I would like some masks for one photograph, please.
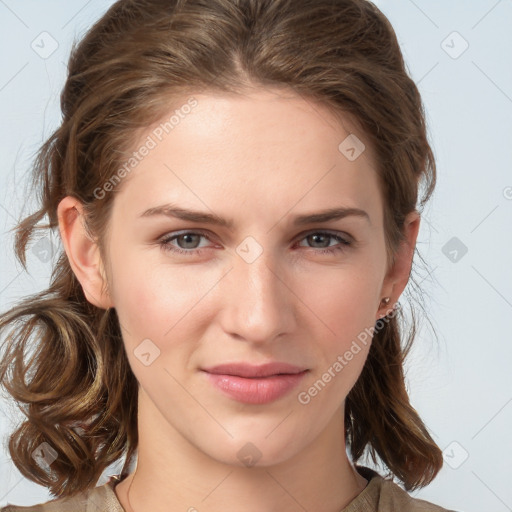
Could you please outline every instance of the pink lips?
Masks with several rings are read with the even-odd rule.
[[[252,404],[262,404],[271,402],[285,395],[298,385],[308,370],[285,363],[270,363],[259,366],[254,366],[244,363],[231,363],[203,369],[211,383],[228,396],[240,402]]]

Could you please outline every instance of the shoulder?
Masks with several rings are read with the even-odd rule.
[[[0,508],[0,512],[97,512],[103,510],[107,510],[110,512],[125,512],[118,500],[114,490],[115,484],[119,482],[120,477],[117,475],[111,477],[105,484],[82,492],[72,497],[59,498],[40,504],[29,506],[20,506],[9,504],[4,507]]]
[[[404,490],[395,483],[393,481],[382,478],[381,493],[379,505],[383,507],[383,511],[398,509],[409,512],[454,512],[432,503],[424,500],[412,497]],[[381,509],[379,506],[379,512]]]
[[[362,492],[343,512],[367,511],[378,512],[392,512],[399,510],[402,512],[456,512],[456,511],[445,509],[440,506],[421,499],[414,498],[397,484],[391,480],[383,477],[376,472],[368,468],[359,466],[357,469],[370,482]]]

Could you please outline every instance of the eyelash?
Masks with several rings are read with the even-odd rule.
[[[187,250],[171,245],[172,241],[182,236],[189,235],[198,235],[210,240],[210,239],[206,233],[199,231],[187,231],[162,238],[159,242],[162,250],[184,255],[189,256],[200,255],[204,249],[193,249]],[[321,235],[330,237],[337,240],[341,245],[334,246],[328,249],[321,249],[315,250],[315,248],[311,248],[317,253],[327,255],[331,255],[339,252],[343,252],[352,245],[352,241],[346,239],[337,234],[321,231],[313,231],[305,234],[299,241],[301,241],[310,236],[315,235]]]

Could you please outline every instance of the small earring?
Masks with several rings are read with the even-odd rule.
[[[381,302],[379,308],[379,309],[384,306],[381,305],[387,306],[388,305],[390,301],[390,297],[386,297],[382,299],[381,298]],[[379,318],[383,318],[387,315],[385,315]]]

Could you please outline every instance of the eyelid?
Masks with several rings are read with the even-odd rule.
[[[330,236],[334,239],[338,239],[338,246],[353,247],[357,244],[357,240],[353,236],[346,232],[333,230],[332,229],[312,228],[312,229],[304,231],[295,236],[292,240],[294,244],[298,244],[309,236],[315,234],[322,234]],[[171,242],[183,235],[189,234],[203,237],[210,242],[214,243],[215,236],[207,230],[201,229],[191,228],[168,232],[158,238],[157,242],[161,245],[171,245]],[[179,248],[175,248],[178,252],[183,251],[192,253],[196,252],[197,253],[215,247],[207,246],[205,247],[200,247],[188,250]],[[323,249],[319,249],[304,247],[304,248],[319,252]],[[338,247],[335,245],[330,248]],[[329,247],[324,249],[325,250],[329,249]]]
[[[330,229],[318,228],[316,229],[311,229],[300,233],[294,238],[299,240],[303,238],[312,234],[322,233],[327,234],[334,236],[338,236],[344,238],[351,243],[356,243],[356,239],[350,234],[345,231],[341,231]]]
[[[157,242],[163,242],[163,241],[175,239],[183,235],[190,234],[195,235],[199,235],[205,238],[211,242],[215,241],[214,240],[214,236],[209,232],[201,229],[192,228],[190,229],[184,229],[176,231],[169,231],[157,238]],[[204,247],[200,249],[205,249]]]
[[[293,237],[292,240],[300,240],[303,238],[312,234],[323,233],[338,236],[346,237],[348,242],[356,242],[356,239],[350,234],[345,231],[339,231],[331,229],[315,228],[306,230]],[[211,241],[216,237],[213,234],[207,230],[193,228],[167,232],[157,238],[159,241],[176,237],[186,234],[194,234],[201,235]]]

